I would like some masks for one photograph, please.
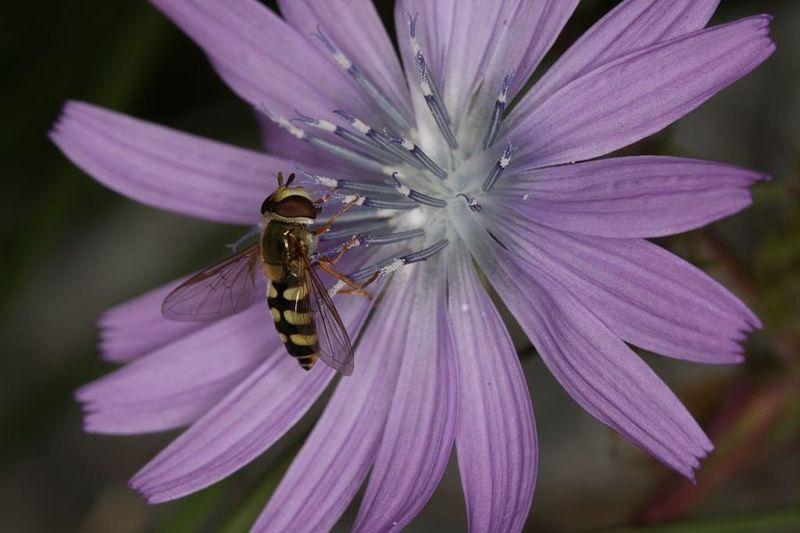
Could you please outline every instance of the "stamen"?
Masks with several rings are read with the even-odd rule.
[[[337,108],[333,112],[348,121],[359,133],[368,138],[372,142],[367,144],[372,152],[382,159],[388,159],[397,163],[404,154],[398,154],[395,148],[389,143],[373,128],[364,122],[358,119],[348,112]]]
[[[391,225],[384,221],[373,222],[354,224],[349,227],[329,231],[320,235],[319,239],[322,241],[329,241],[352,237],[359,234],[383,230],[391,228]]]
[[[290,120],[304,123],[312,127],[328,132],[332,133],[366,151],[374,150],[374,145],[361,137],[328,121],[306,116],[295,110],[297,116]]]
[[[493,112],[487,132],[483,142],[483,149],[485,150],[494,143],[497,134],[503,119],[503,113],[507,104],[508,92],[511,80],[514,74],[513,69],[510,73],[505,75],[502,84],[501,89],[494,106]]]
[[[410,264],[418,262],[425,261],[447,247],[449,243],[448,239],[443,239],[429,247],[414,253],[406,255],[400,258],[404,264]]]
[[[247,241],[252,238],[260,234],[261,230],[261,225],[255,225],[249,229],[249,230],[233,243],[227,243],[225,246],[231,250],[231,253],[236,253],[239,247]]]
[[[407,13],[412,51],[419,75],[420,83],[420,89],[428,107],[440,131],[452,150],[458,148],[458,143],[450,127],[450,117],[444,104],[444,101],[435,83],[432,79],[427,63],[416,36],[416,26],[419,14],[417,12],[413,17]]]
[[[367,233],[359,237],[359,242],[363,243],[366,246],[391,244],[414,239],[425,235],[425,231],[421,229],[413,229],[411,230],[388,234],[376,235]]]
[[[363,282],[372,276],[377,272],[379,277],[393,273],[403,266],[418,262],[425,261],[447,247],[449,243],[448,239],[443,239],[430,246],[417,252],[401,252],[355,272],[349,274],[349,278],[359,283]],[[329,294],[333,295],[346,286],[338,283],[329,289]]]
[[[489,192],[502,174],[504,170],[509,164],[513,149],[512,145],[508,144],[502,155],[496,163],[488,176],[484,182],[482,188],[483,192]]]
[[[316,253],[311,257],[314,259],[335,257],[340,254],[343,250],[349,250],[358,247],[380,246],[381,245],[393,244],[414,239],[425,235],[424,230],[418,229],[394,233],[375,234],[367,232],[355,232],[351,229],[346,234],[344,229],[338,232],[343,234],[337,238],[348,238],[348,241],[342,243],[322,253]],[[379,229],[387,229],[385,228],[376,228]],[[320,239],[323,240],[321,235]]]
[[[383,133],[391,143],[398,145],[407,152],[411,154],[422,166],[433,173],[438,177],[443,180],[447,178],[447,173],[434,161],[417,145],[408,139],[394,134],[385,127]]]
[[[412,51],[412,55],[416,61],[417,57],[423,57],[423,67],[426,71],[429,80],[433,78],[427,68],[427,65],[424,61],[424,56],[421,50],[418,39],[417,40],[416,27],[419,13],[415,13],[413,17],[408,13],[405,13],[408,19],[411,45]],[[444,101],[435,83],[430,83],[430,88],[436,99],[441,102]],[[449,124],[450,117],[445,107],[443,105],[442,107],[445,118]]]
[[[307,140],[313,145],[325,150],[332,154],[362,166],[373,171],[387,174],[391,174],[391,167],[383,163],[357,153],[350,150],[316,137],[306,136]]]
[[[361,283],[375,273],[380,271],[397,260],[408,252],[401,252],[363,268],[348,275],[349,278],[357,282]],[[333,291],[336,286],[335,284],[329,291],[329,295]]]
[[[289,120],[282,116],[274,113],[262,103],[256,109],[265,115],[274,123],[298,139],[302,140],[306,140],[306,135],[305,131],[293,125]]]
[[[397,214],[394,210],[388,209],[372,209],[364,208],[362,209],[349,211],[337,219],[336,224],[348,224],[358,222],[382,220],[386,223],[386,219],[393,219]],[[323,225],[323,221],[316,224],[319,226]]]
[[[418,203],[441,208],[446,207],[446,201],[420,192],[405,185],[400,181],[399,176],[402,175],[398,172],[393,172],[392,177],[395,188],[400,194]]]
[[[482,205],[473,197],[471,197],[463,193],[459,193],[455,196],[459,197],[463,197],[466,201],[467,205],[472,211],[479,212],[482,210]]]
[[[420,89],[428,107],[440,131],[452,150],[458,148],[458,143],[451,129],[446,110],[443,102],[432,89],[432,82],[429,75],[424,57],[420,52],[415,59],[420,79]]]
[[[365,75],[351,62],[349,58],[330,41],[323,33],[319,25],[317,25],[317,32],[315,35],[331,53],[338,64],[353,77],[355,81],[359,84],[383,111],[400,127],[405,130],[410,130],[408,122],[403,115]]]
[[[338,198],[341,199],[343,203],[348,203],[352,202],[356,205],[381,209],[408,210],[417,208],[419,204],[415,202],[396,201],[388,200],[381,200],[364,196],[359,194],[353,195],[337,195]]]
[[[348,149],[337,145],[328,141],[309,134],[303,130],[293,125],[287,118],[273,113],[265,106],[262,104],[255,109],[265,114],[274,123],[300,140],[304,140],[317,147],[327,151],[332,154],[374,171],[389,175],[392,171],[391,167]]]
[[[393,188],[387,184],[368,182],[358,182],[347,180],[336,179],[309,172],[303,169],[297,169],[311,180],[320,185],[333,189],[347,190],[352,192],[367,193],[389,194],[394,192]]]

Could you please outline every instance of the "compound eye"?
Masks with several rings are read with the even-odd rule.
[[[272,196],[268,196],[263,202],[261,206],[261,210],[260,211],[262,215],[269,213],[274,212],[275,208],[275,203]]]
[[[294,195],[286,198],[277,203],[274,209],[275,213],[286,218],[304,218],[315,219],[317,215],[317,210],[312,201],[307,198],[298,195]]]

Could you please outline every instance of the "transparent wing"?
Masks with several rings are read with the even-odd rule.
[[[260,275],[258,267],[260,263],[258,244],[254,244],[241,252],[197,273],[171,292],[165,299],[162,305],[162,314],[169,319],[181,321],[210,321],[226,317],[244,310],[265,295],[264,275]]]
[[[319,357],[328,365],[344,375],[351,375],[354,368],[354,360],[351,341],[344,325],[335,307],[322,282],[314,270],[307,254],[300,254],[302,274],[308,293],[308,300],[316,327],[319,347]],[[296,307],[302,307],[302,301],[296,301]]]

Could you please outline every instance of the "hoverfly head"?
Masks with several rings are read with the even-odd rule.
[[[306,190],[302,186],[290,187],[295,177],[294,173],[290,174],[284,185],[283,180],[283,174],[278,172],[279,187],[263,201],[261,208],[261,215],[271,215],[289,221],[300,223],[309,223],[315,219],[319,211]]]

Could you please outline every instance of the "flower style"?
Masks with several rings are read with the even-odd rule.
[[[538,459],[534,419],[528,388],[508,332],[476,272],[476,263],[567,392],[589,413],[689,479],[712,445],[688,411],[627,344],[671,357],[712,364],[741,362],[745,334],[761,324],[744,304],[701,271],[645,239],[690,230],[741,210],[752,201],[748,189],[764,175],[724,164],[674,157],[638,156],[597,159],[666,127],[759,65],[773,52],[768,16],[756,16],[705,29],[717,0],[624,1],[599,21],[526,91],[527,83],[576,6],[577,0],[502,1],[401,0],[395,12],[401,63],[371,3],[366,0],[280,0],[283,20],[254,0],[152,0],[204,50],[218,73],[238,95],[260,110],[269,155],[233,147],[129,118],[85,103],[69,102],[50,136],[71,160],[105,185],[141,203],[208,220],[253,226],[259,222],[259,204],[274,186],[272,171],[297,169],[303,185],[359,204],[325,237],[332,249],[356,235],[346,260],[354,276],[379,271],[380,298],[336,295],[336,303],[352,336],[359,335],[354,375],[341,379],[318,422],[253,528],[260,531],[317,531],[332,528],[366,479],[366,490],[353,528],[358,531],[400,530],[430,499],[455,444],[471,531],[521,530],[532,502]],[[289,430],[327,387],[335,373],[321,364],[306,374],[286,353],[271,328],[265,301],[217,322],[172,322],[162,317],[159,306],[176,281],[108,311],[100,321],[103,357],[126,366],[78,390],[88,431],[121,435],[190,426],[130,482],[152,503],[174,499],[206,487],[249,463]]]

